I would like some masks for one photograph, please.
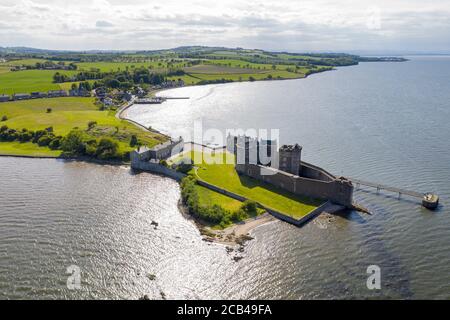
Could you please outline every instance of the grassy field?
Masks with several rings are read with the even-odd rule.
[[[63,89],[70,90],[72,82],[58,84],[53,82],[53,75],[57,72],[72,75],[82,71],[88,71],[95,68],[103,72],[112,72],[130,70],[143,67],[150,68],[152,72],[165,74],[171,69],[183,69],[187,74],[180,76],[169,76],[168,80],[175,80],[182,79],[186,85],[194,85],[201,82],[222,80],[233,81],[242,81],[274,79],[286,79],[303,78],[313,67],[294,66],[287,64],[251,63],[237,58],[245,56],[252,56],[257,53],[250,50],[247,55],[244,51],[238,53],[224,50],[223,55],[210,55],[216,59],[202,59],[202,64],[191,65],[190,60],[178,58],[174,59],[154,57],[145,61],[145,56],[141,62],[77,62],[78,70],[74,71],[39,70],[28,70],[11,72],[10,68],[14,66],[27,65],[33,65],[39,62],[45,62],[45,59],[20,59],[0,63],[0,94],[28,93],[36,91],[43,91]],[[287,61],[295,57],[285,54],[280,54],[271,57]],[[327,70],[331,67],[317,66],[315,70]],[[266,56],[261,52],[257,52],[260,58]],[[137,59],[137,56],[129,59]]]
[[[15,93],[28,93],[36,91],[41,91],[58,90],[62,87],[57,83],[53,83],[53,76],[56,71],[54,70],[27,70],[23,71],[0,73],[0,94],[7,94],[11,95]],[[71,75],[76,74],[76,71],[63,71],[64,74]]]
[[[200,205],[207,207],[212,205],[217,204],[221,206],[226,210],[232,211],[236,211],[240,209],[242,202],[226,196],[206,188],[198,185],[196,187],[199,197],[199,201]]]
[[[16,59],[18,60],[13,60],[2,63],[3,65],[14,66],[31,66],[36,64],[37,63],[42,63],[46,61],[48,61],[44,59]]]
[[[40,147],[36,144],[30,142],[26,143],[14,142],[0,142],[0,155],[12,155],[19,156],[42,157],[56,157],[60,156],[61,152],[60,150],[52,150],[47,147]]]
[[[0,64],[0,74],[6,73],[10,72],[10,67],[6,66]]]
[[[65,111],[79,111],[98,110],[94,103],[94,98],[74,97],[62,97],[64,98],[38,99],[17,101],[0,103],[0,117],[5,115],[9,118],[32,114],[39,114],[46,113],[46,110],[49,106],[54,112]]]
[[[138,62],[86,62],[76,63],[79,70],[88,71],[92,69],[98,69],[102,72],[121,71],[125,71],[128,67],[128,69],[141,68],[162,69],[167,68],[167,61],[163,60],[158,61]],[[174,63],[173,67],[182,67],[185,65],[182,63]]]
[[[194,85],[201,81],[203,79],[197,78],[199,77],[194,77],[191,75],[186,74],[182,76],[175,76],[167,77],[167,79],[172,80],[176,80],[181,79],[184,81],[185,85]]]
[[[142,130],[134,125],[116,118],[114,111],[99,111],[97,107],[94,103],[94,98],[82,98],[67,97],[63,98],[39,99],[11,102],[0,103],[0,117],[7,116],[9,120],[0,122],[0,125],[6,125],[10,128],[20,130],[24,128],[35,131],[44,129],[52,126],[55,134],[65,136],[75,127],[82,129],[87,129],[87,125],[91,121],[97,122],[97,126],[86,132],[96,138],[107,137],[114,138],[119,144],[121,151],[130,151],[134,149],[128,145],[132,135],[136,135],[141,142],[146,145],[151,146],[155,145],[164,140],[162,136]],[[12,147],[0,141],[0,154],[13,154],[22,155],[27,154],[27,148],[17,149],[17,145]],[[47,108],[52,108],[51,114],[46,112]],[[18,152],[10,153],[15,150]]]
[[[203,74],[205,73],[199,74],[200,73],[194,74],[195,73],[190,74],[190,77],[196,79],[195,84],[203,80],[210,81],[223,79],[227,80],[238,81],[250,81],[252,77],[255,80],[264,80],[270,78],[271,75],[273,79],[289,79],[302,78],[306,75],[299,73],[294,73],[286,71],[264,71],[266,72],[252,73],[247,73],[239,74],[235,73],[231,74]]]
[[[252,73],[255,71],[251,69],[234,67],[225,66],[210,64],[202,64],[200,65],[196,65],[191,67],[187,67],[183,69],[185,72],[189,73],[193,73],[204,74],[202,73],[211,74],[233,74]]]
[[[233,164],[208,164],[204,159],[201,164],[195,164],[197,170],[193,169],[190,173],[195,175],[200,179],[232,192],[238,194],[256,202],[292,217],[299,219],[322,204],[323,201],[306,197],[299,196],[280,189],[269,184],[244,176],[239,176],[236,171]],[[195,157],[202,158],[202,155],[197,152],[190,152],[180,156],[180,158],[190,157],[196,159]],[[218,153],[215,157],[223,157],[224,153]],[[233,157],[229,153],[228,156]]]

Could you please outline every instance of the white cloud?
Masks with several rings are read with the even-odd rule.
[[[269,1],[257,0],[249,2],[234,0],[213,1],[207,0],[187,1],[163,0],[93,0],[64,1],[58,0],[1,0],[0,46],[30,46],[60,49],[156,49],[184,45],[211,45],[253,47],[275,50],[305,51],[316,50],[340,51],[347,50],[450,50],[450,2],[446,0],[419,1],[415,0],[351,0],[278,0]],[[375,20],[372,12],[380,13]]]
[[[96,22],[96,27],[101,28],[105,28],[112,27],[115,25],[107,21],[101,20],[100,20]]]

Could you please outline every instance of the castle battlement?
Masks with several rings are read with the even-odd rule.
[[[236,160],[235,167],[238,173],[263,181],[295,194],[326,200],[351,208],[353,201],[353,186],[350,180],[343,177],[336,177],[325,170],[321,168],[302,161],[301,156],[302,147],[298,144],[290,145],[283,145],[277,150],[276,142],[270,142],[270,155],[271,161],[269,165],[264,165],[260,160],[260,155],[263,148],[268,148],[269,144],[266,140],[258,140],[242,136],[238,138],[232,137],[228,140],[232,142],[241,141],[229,148],[227,143],[227,149],[234,152]]]

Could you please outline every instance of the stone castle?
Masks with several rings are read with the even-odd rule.
[[[353,205],[353,186],[350,180],[343,177],[336,177],[320,167],[301,161],[301,157],[302,147],[297,144],[293,145],[283,145],[279,149],[275,140],[259,140],[245,136],[233,136],[229,135],[227,138],[227,150],[235,154],[235,167],[238,173],[263,181],[295,194],[319,199],[328,200],[336,204],[351,208]]]

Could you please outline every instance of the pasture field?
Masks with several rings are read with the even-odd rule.
[[[36,91],[41,91],[58,90],[61,88],[60,84],[53,83],[53,76],[56,71],[54,70],[25,70],[23,71],[9,72],[0,74],[0,94],[7,94],[11,95],[15,93],[28,93]],[[76,71],[58,71],[68,75],[73,75],[77,73]]]
[[[115,118],[115,111],[99,111],[97,107],[94,103],[94,98],[65,97],[61,98],[38,99],[0,103],[0,117],[7,116],[8,120],[0,122],[0,125],[5,125],[13,129],[20,130],[25,128],[32,131],[41,130],[49,127],[53,127],[55,135],[65,136],[75,127],[82,129],[95,138],[110,137],[117,141],[122,152],[134,150],[129,144],[132,135],[136,135],[139,141],[148,146],[153,146],[165,140],[163,136],[143,130],[128,122]],[[27,155],[27,150],[34,154],[39,147],[37,145],[18,148],[16,143],[12,143],[0,142],[0,154],[8,154]],[[93,129],[87,130],[89,122],[94,121],[97,123]],[[47,108],[52,108],[51,112],[47,114]],[[15,149],[18,153],[12,153]]]
[[[20,156],[39,157],[57,157],[61,155],[61,150],[52,150],[47,147],[41,147],[36,144],[30,142],[24,143],[13,141],[15,142],[0,142],[0,155]]]
[[[232,67],[252,69],[256,70],[261,71],[273,70],[271,64],[255,63],[245,61],[236,59],[223,59],[219,60],[211,60],[207,63],[218,65]],[[292,68],[294,66],[290,65],[277,64],[275,65],[276,69],[274,70],[285,70],[290,67]]]
[[[256,71],[251,69],[225,66],[212,64],[199,64],[201,65],[196,65],[191,67],[187,67],[183,69],[184,71],[188,73],[207,74],[238,74],[253,73]]]
[[[69,111],[93,111],[98,109],[94,102],[94,98],[74,97],[64,97],[60,98],[37,99],[6,102],[0,103],[0,117],[6,115],[9,119],[31,114],[41,114],[46,113],[46,108],[52,108],[52,112]]]
[[[3,65],[0,64],[0,74],[6,73],[10,72],[10,67]]]
[[[30,66],[37,64],[35,63],[40,63],[48,61],[44,59],[18,59],[16,60],[11,60],[6,62],[0,63],[0,67],[1,65],[8,66],[23,66],[21,65]]]
[[[175,76],[167,77],[168,80],[176,80],[181,79],[184,81],[185,85],[194,85],[201,81],[202,80],[197,77],[193,77],[192,75],[186,74],[182,76]]]
[[[157,60],[159,61],[137,62],[87,62],[75,63],[78,67],[79,71],[89,71],[92,69],[98,69],[102,72],[107,72],[124,71],[128,68],[129,69],[135,69],[145,67],[143,68],[160,69],[164,69],[168,67],[167,61],[163,60]],[[174,63],[171,67],[177,68],[181,68],[185,66],[185,63]]]
[[[271,75],[273,79],[286,79],[303,78],[305,74],[298,73],[294,73],[286,71],[267,71],[265,72],[254,73],[232,74],[200,74],[196,73],[190,74],[190,76],[197,79],[197,83],[203,80],[208,80],[208,81],[224,79],[228,80],[237,81],[249,81],[251,77],[255,80],[261,80],[268,79],[269,75]]]

